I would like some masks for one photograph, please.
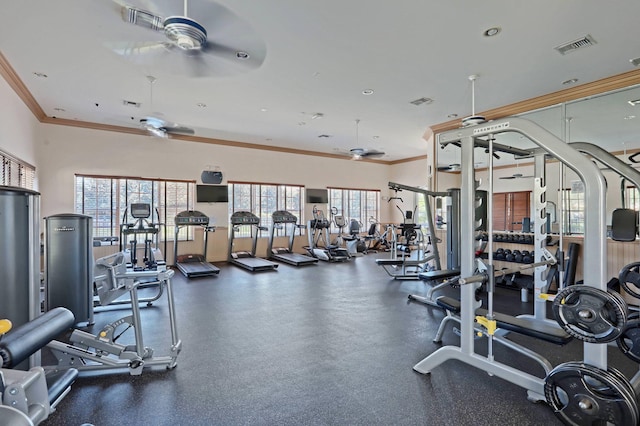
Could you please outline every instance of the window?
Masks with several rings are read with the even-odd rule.
[[[175,228],[174,219],[178,212],[193,209],[195,181],[176,181],[157,179],[148,179],[121,177],[104,177],[98,176],[76,175],[75,180],[75,212],[93,217],[93,233],[94,237],[120,236],[120,226],[121,222],[131,223],[136,220],[129,215],[128,208],[132,203],[149,203],[152,208],[152,214],[151,221],[161,223],[159,239],[165,241],[174,239]],[[183,227],[180,231],[179,240],[191,239],[190,227]],[[128,216],[123,219],[126,210]]]
[[[636,187],[625,187],[625,207],[633,210],[640,211],[640,193]]]
[[[0,160],[2,163],[2,172],[0,175],[0,185],[19,187],[32,190],[34,189],[35,173],[35,167],[7,153],[0,151]]]
[[[260,225],[266,227],[270,227],[272,223],[272,213],[277,210],[284,210],[290,212],[298,218],[298,223],[304,222],[303,209],[302,186],[290,185],[235,182],[229,182],[230,197],[229,200],[229,214],[239,211],[247,211],[251,212],[260,218]],[[240,227],[240,232],[236,233],[236,237],[251,237],[252,228],[246,227]],[[284,230],[277,230],[276,235],[282,235]]]
[[[366,232],[369,225],[370,219],[378,220],[379,214],[379,210],[380,190],[374,190],[349,189],[339,188],[329,188],[329,194],[330,210],[335,208],[339,214],[343,215],[347,223],[347,228],[351,219],[357,219],[361,224],[361,232]],[[331,232],[339,232],[339,230],[332,221],[331,228]]]
[[[561,191],[561,195],[563,200],[563,216],[562,220],[563,232],[569,234],[584,234],[585,211],[584,200],[584,191],[566,189]]]

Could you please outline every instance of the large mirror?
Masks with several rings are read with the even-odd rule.
[[[616,155],[626,163],[631,163],[628,156],[640,151],[640,85],[634,86],[525,113],[519,115],[538,124],[562,140],[573,142],[587,142],[592,143]],[[572,234],[582,233],[581,221],[584,213],[577,214],[579,203],[570,197],[577,194],[577,175],[555,162],[549,162],[547,168],[547,200],[558,206],[564,206],[563,215],[558,214],[551,230],[556,231],[563,225],[563,231]],[[533,164],[531,159],[520,159],[508,154],[499,154],[493,158],[494,169],[494,193],[513,193],[531,191],[533,184]],[[459,186],[460,149],[452,144],[442,149],[435,147],[438,168],[437,191]],[[608,185],[607,214],[609,220],[614,209],[622,206],[633,207],[637,197],[627,189],[625,195],[625,185],[613,172],[602,170]],[[477,178],[482,182],[480,189],[486,189],[488,156],[484,149],[478,148],[473,152]],[[536,145],[526,138],[515,133],[499,134],[495,142],[519,148],[531,148]],[[514,231],[522,229],[520,225],[523,218],[515,218],[512,223],[504,224],[505,230]],[[503,225],[499,224],[493,230],[501,230]],[[571,205],[576,206],[572,214]]]

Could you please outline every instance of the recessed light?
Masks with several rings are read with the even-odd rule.
[[[306,122],[302,121],[300,122],[298,122],[299,127],[300,126],[303,126],[307,124]]]
[[[205,108],[208,106],[204,103],[197,103],[197,106],[200,108]]]
[[[58,107],[54,108],[54,111],[62,112],[66,112],[66,110],[62,108]]]
[[[250,56],[247,52],[241,51],[237,51],[236,53],[236,57],[239,59],[244,60],[248,59]]]
[[[564,85],[570,85],[578,82],[579,80],[576,78],[573,78],[566,80],[561,83]]]
[[[638,100],[629,100],[628,102],[631,106],[635,106],[640,104],[640,99],[636,99]]]
[[[630,115],[623,118],[626,120],[631,120],[636,118],[636,116],[634,115]]]
[[[260,111],[262,112],[266,112],[269,110],[266,108],[261,108]]]
[[[365,95],[371,95],[375,92],[374,91],[373,89],[366,89],[362,91],[362,94]]]
[[[452,118],[457,118],[458,116],[458,114],[452,113],[453,114],[449,114],[448,113],[447,118],[454,119]]]
[[[45,73],[39,72],[33,72],[34,75],[40,78],[46,78],[48,77]]]
[[[379,139],[379,136],[377,135],[372,136],[373,139]]]
[[[636,58],[635,58],[628,60],[635,66],[639,66],[640,64],[640,57]]]
[[[491,37],[496,35],[500,33],[501,32],[501,28],[499,27],[493,27],[484,31],[483,35],[487,37]]]
[[[274,139],[270,138],[267,138],[264,140],[268,141],[272,141]]]
[[[316,119],[320,119],[324,117],[324,114],[322,113],[314,113],[311,117],[311,119],[315,120]]]

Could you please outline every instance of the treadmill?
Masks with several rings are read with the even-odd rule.
[[[279,210],[272,213],[272,223],[270,230],[267,251],[268,258],[290,264],[296,266],[302,266],[306,265],[317,264],[318,259],[313,257],[293,252],[293,246],[296,228],[300,228],[302,226],[297,224],[297,217],[288,211]],[[273,248],[275,229],[284,229],[285,236],[287,236],[287,229],[288,225],[292,225],[292,229],[288,239],[288,247]]]
[[[175,220],[174,257],[175,266],[180,272],[188,278],[216,275],[220,272],[219,268],[206,261],[207,251],[208,234],[215,231],[215,226],[209,226],[209,217],[200,211],[190,210],[180,212],[176,215]],[[178,235],[181,228],[187,226],[198,226],[204,228],[204,247],[203,254],[194,254],[178,255],[178,250],[179,240]]]
[[[258,233],[263,230],[268,229],[260,226],[260,221],[259,217],[248,211],[239,211],[232,214],[230,218],[229,237],[228,262],[248,270],[252,272],[267,271],[273,270],[277,268],[278,264],[262,258],[256,257],[256,252]],[[241,226],[247,226],[251,227],[252,239],[252,247],[251,251],[241,251],[233,252],[233,246],[235,237],[235,233],[239,231]]]

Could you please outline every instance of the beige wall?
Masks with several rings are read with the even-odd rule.
[[[0,149],[12,155],[37,167],[36,152],[35,142],[39,124],[37,120],[26,106],[4,79],[0,78]]]

